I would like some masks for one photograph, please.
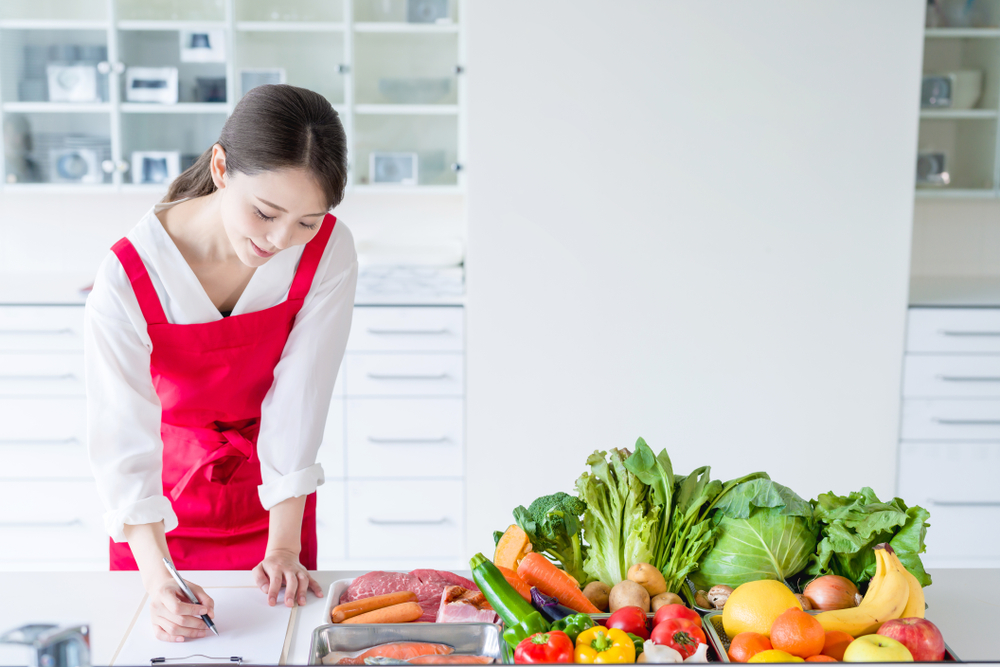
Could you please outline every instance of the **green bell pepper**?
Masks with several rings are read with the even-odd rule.
[[[640,655],[644,652],[644,640],[639,636],[632,633],[625,633],[632,639],[635,646],[635,653],[637,658]]]
[[[561,631],[568,635],[575,644],[577,638],[581,632],[594,626],[593,620],[588,614],[582,613],[577,613],[555,621],[552,625],[550,629],[554,631]]]
[[[512,587],[493,563],[480,553],[476,555],[469,561],[474,581],[484,596],[506,625],[502,636],[513,650],[524,639],[534,634],[548,632],[550,625],[543,616]]]

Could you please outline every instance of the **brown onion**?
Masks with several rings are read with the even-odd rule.
[[[802,595],[808,599],[814,609],[825,611],[849,608],[857,606],[856,597],[858,593],[857,588],[853,582],[844,577],[837,575],[824,575],[813,580],[804,589]]]

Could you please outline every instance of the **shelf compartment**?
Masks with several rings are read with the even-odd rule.
[[[1000,40],[989,40],[970,38],[945,40],[933,40],[925,42],[923,69],[924,75],[959,70],[981,70],[983,74],[983,88],[975,108],[967,111],[981,110],[988,110],[995,113],[1000,106],[1000,71],[997,66],[1000,61]],[[955,109],[951,111],[966,111]]]
[[[433,34],[454,34],[459,32],[459,26],[455,24],[434,24],[366,22],[354,24],[354,30],[358,33]]]
[[[195,114],[171,114],[141,113],[123,115],[121,124],[122,140],[122,158],[130,164],[134,151],[175,151],[179,153],[181,170],[213,145],[218,139],[226,117],[217,113]],[[137,183],[142,187],[152,189],[165,188],[166,184],[155,184]],[[134,174],[130,170],[125,176],[126,183],[133,183]]]
[[[225,114],[229,112],[229,104],[224,103],[189,103],[167,104],[145,103],[121,103],[120,108],[122,113],[135,114],[143,113],[162,114],[220,113]]]
[[[57,103],[74,105],[95,104],[108,101],[108,76],[97,71],[97,64],[107,60],[107,30],[78,29],[70,30],[45,29],[41,30],[3,29],[0,33],[0,80],[2,84],[0,94],[4,103]],[[79,69],[66,70],[63,77],[56,76],[57,90],[51,89],[48,71],[55,64]]]
[[[224,104],[224,102],[209,102],[198,97],[198,79],[225,79],[227,66],[225,62],[180,62],[180,44],[179,33],[175,30],[119,30],[120,60],[128,67],[176,67],[178,71],[178,103],[193,103]],[[122,77],[121,103],[129,104],[126,93],[126,78]],[[144,106],[151,103],[134,103]]]
[[[361,34],[355,37],[355,91],[357,104],[388,104],[455,105],[458,100],[457,88],[458,42],[457,35],[407,35]]]
[[[281,63],[286,73],[286,83],[315,91],[326,97],[333,105],[342,105],[345,101],[345,91],[344,76],[338,72],[338,65],[344,62],[344,35],[336,33],[283,33],[243,32],[236,35],[236,59],[237,95],[242,96],[240,70],[245,69],[274,68],[276,63]]]
[[[47,102],[5,102],[2,109],[6,113],[105,113],[110,112],[112,106],[108,103],[69,103]]]
[[[995,162],[997,131],[996,119],[957,120],[953,119],[923,119],[920,123],[920,131],[918,143],[918,153],[943,153],[945,157],[945,170],[950,174],[950,186],[939,187],[918,186],[918,192],[926,189],[935,190],[993,190],[995,186]]]
[[[238,21],[235,30],[243,32],[342,32],[346,31],[346,24],[339,22],[294,22],[272,21]]]
[[[55,27],[52,23],[71,24],[71,29],[81,29],[81,22],[88,22],[90,27],[98,27],[94,24],[107,20],[107,0],[49,0],[45,3],[34,0],[1,0],[0,5],[0,24],[15,24],[8,27],[22,27],[29,22],[47,23],[45,30]],[[103,27],[107,27],[106,22]]]
[[[170,31],[193,30],[226,30],[228,25],[224,22],[214,21],[159,20],[119,20],[116,25],[119,30],[136,31]]]
[[[352,166],[355,185],[376,188],[408,189],[411,191],[421,186],[455,186],[458,182],[458,174],[450,166],[457,162],[458,117],[442,115],[391,116],[379,115],[360,115],[355,118]],[[418,160],[418,186],[405,186],[372,182],[368,167],[372,151],[399,153],[416,153]]]
[[[408,8],[412,4],[407,0],[353,0],[353,17],[357,24],[368,26],[369,24],[392,25],[396,26],[395,31],[407,31],[398,26],[416,26],[416,31],[431,28],[444,28],[448,30],[457,29],[459,0],[448,0],[447,5],[447,15],[443,17],[447,23],[434,23],[409,22]],[[425,8],[430,8],[437,3],[424,3]],[[418,3],[413,6],[418,10],[422,6]],[[425,15],[425,19],[434,18]]]
[[[275,24],[288,23],[342,23],[345,19],[344,0],[323,0],[319,2],[312,0],[236,0],[235,13],[237,22],[266,22]]]
[[[162,21],[185,22],[200,22],[197,27],[206,28],[206,22],[219,22],[224,24],[226,20],[226,0],[172,0],[168,2],[154,2],[150,0],[115,0],[117,17],[121,21]]]
[[[460,112],[458,105],[440,105],[376,104],[357,104],[354,109],[355,113],[361,115],[456,115]]]
[[[102,162],[111,159],[110,114],[100,113],[33,113],[11,114],[5,118],[8,144],[4,180],[9,185],[23,185],[46,184],[84,188],[111,182],[111,176],[103,171]]]

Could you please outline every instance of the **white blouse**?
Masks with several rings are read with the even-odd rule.
[[[164,521],[167,532],[179,523],[162,486],[161,406],[152,384],[150,361],[152,346],[141,309],[127,276],[116,255],[110,253],[100,267],[85,307],[85,360],[89,456],[100,494],[107,510],[104,516],[105,527],[115,542],[125,541],[124,526]],[[257,449],[261,464],[262,483],[257,490],[265,510],[286,499],[313,493],[324,480],[323,468],[316,461],[336,377],[344,354],[351,324],[358,269],[353,238],[348,228],[338,219],[274,373],[274,381],[263,401]],[[146,267],[169,323],[175,324],[203,323],[223,319],[155,214],[174,202],[153,207],[127,235]],[[256,270],[232,312],[232,316],[268,309],[285,300],[304,247],[298,246],[280,252]]]

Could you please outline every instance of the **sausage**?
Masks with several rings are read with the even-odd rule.
[[[339,605],[331,611],[331,622],[340,623],[348,619],[370,611],[406,602],[416,602],[418,598],[416,594],[411,591],[403,591],[365,598]]]
[[[358,615],[348,619],[342,623],[346,624],[402,623],[415,621],[423,615],[423,610],[417,602],[405,602],[403,603],[381,608]]]

